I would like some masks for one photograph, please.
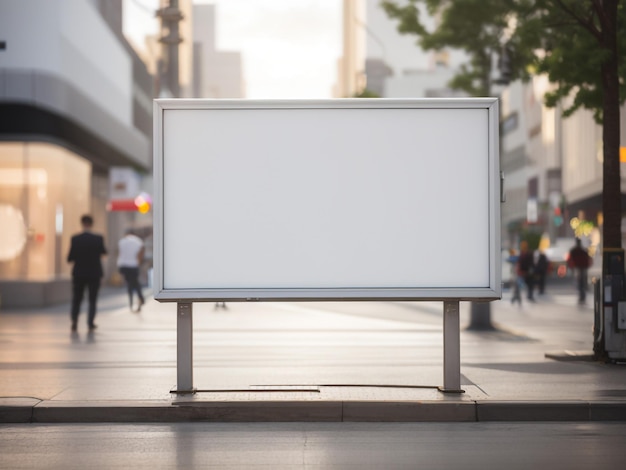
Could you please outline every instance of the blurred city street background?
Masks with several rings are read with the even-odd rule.
[[[577,305],[574,285],[550,285],[536,303],[511,304],[509,291],[492,308],[495,331],[468,331],[469,304],[461,303],[461,369],[464,394],[447,397],[435,389],[442,381],[442,302],[226,303],[226,309],[211,303],[194,303],[194,370],[197,402],[254,400],[291,399],[305,402],[317,399],[318,389],[339,390],[334,397],[346,400],[379,400],[398,404],[406,400],[499,401],[551,403],[556,406],[587,401],[607,404],[626,403],[626,365],[590,362],[593,307]],[[624,422],[525,420],[523,412],[515,422],[361,423],[246,423],[186,422],[64,423],[0,424],[0,467],[5,468],[123,468],[132,460],[134,468],[387,468],[524,468],[551,465],[557,468],[582,469],[594,464],[613,469],[621,468],[622,448],[626,443]],[[148,300],[140,313],[130,312],[123,288],[108,288],[103,293],[95,332],[88,334],[83,312],[77,334],[70,333],[69,304],[37,310],[0,310],[0,405],[21,399],[78,406],[104,407],[113,421],[124,404],[176,401],[170,393],[176,382],[176,304]],[[67,415],[76,417],[77,410],[68,408]],[[562,360],[545,357],[551,352]]]
[[[626,156],[625,97],[626,2],[575,0],[413,2],[357,0],[0,0],[0,468],[321,468],[623,468],[626,398],[626,301],[624,263],[626,196],[621,183]],[[194,396],[177,396],[177,305],[156,302],[150,293],[154,234],[153,102],[157,98],[220,99],[449,98],[498,97],[500,115],[499,155],[503,181],[500,228],[503,299],[488,304],[461,302],[461,394],[443,394],[442,302],[322,302],[194,303]],[[66,262],[72,235],[79,232],[82,214],[94,215],[94,231],[103,234],[108,249],[95,331],[88,332],[84,309],[75,333],[70,332],[71,265]],[[512,265],[505,260],[524,243],[551,261],[545,292],[534,301],[511,302]],[[145,242],[145,256],[139,274],[148,297],[140,313],[131,312],[114,250],[129,227]],[[566,258],[577,237],[594,260],[588,276],[599,278],[601,309],[595,317],[591,289],[583,306],[578,304],[574,276]],[[269,422],[292,417],[287,402],[311,416],[329,404],[341,419],[367,422]],[[223,421],[252,416],[265,423],[165,422],[173,410],[191,422],[216,403],[232,408],[214,411]],[[442,422],[469,409],[471,422]],[[605,362],[592,354],[596,346],[614,360]],[[458,226],[459,247],[472,226]],[[424,230],[437,234],[437,224],[424,219]],[[414,420],[424,410],[435,424]],[[602,326],[602,337],[593,338],[593,327]],[[468,328],[478,321],[489,328]]]
[[[308,303],[274,302],[230,303],[218,308],[212,303],[194,303],[194,386],[202,391],[248,391],[270,386],[422,386],[433,389],[430,394],[437,397],[436,387],[442,385],[443,363],[442,302],[320,302]],[[129,311],[125,290],[110,288],[103,293],[97,318],[98,330],[88,334],[84,312],[80,317],[77,334],[70,333],[69,305],[26,311],[0,311],[0,366],[2,373],[0,397],[32,397],[44,400],[122,400],[171,399],[170,392],[176,384],[176,303],[159,303],[150,298],[139,314]],[[495,331],[467,331],[470,303],[461,303],[461,362],[462,386],[469,386],[466,396],[473,398],[572,400],[626,398],[625,369],[618,365],[605,365],[590,361],[592,350],[593,306],[577,306],[573,285],[549,286],[536,303],[511,304],[509,292],[491,306]],[[577,361],[565,362],[544,357],[548,352],[567,358],[567,352],[583,354]],[[390,399],[401,391],[386,390]]]

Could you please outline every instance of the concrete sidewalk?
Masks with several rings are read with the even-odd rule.
[[[46,423],[94,422],[261,421],[561,421],[626,420],[626,366],[591,361],[593,312],[591,306],[577,307],[574,292],[567,287],[552,291],[533,304],[511,305],[508,292],[502,301],[491,303],[492,319],[499,329],[489,332],[461,331],[462,394],[449,394],[438,391],[443,379],[442,302],[228,303],[226,310],[209,303],[194,303],[194,384],[198,392],[190,396],[170,393],[176,386],[176,303],[162,304],[150,299],[139,314],[128,311],[124,289],[105,289],[99,303],[98,330],[88,335],[83,312],[78,334],[71,334],[67,304],[36,311],[0,311],[0,423],[21,422]],[[461,327],[468,324],[469,304],[461,303]]]

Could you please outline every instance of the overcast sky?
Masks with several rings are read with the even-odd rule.
[[[247,98],[330,98],[337,75],[337,61],[341,54],[341,0],[194,0],[194,3],[216,4],[217,24],[217,49],[227,51],[238,51],[242,53]],[[153,34],[158,30],[158,23],[151,12],[158,7],[158,0],[124,0],[125,31],[137,45],[143,44],[142,35]]]

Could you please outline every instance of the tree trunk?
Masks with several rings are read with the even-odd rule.
[[[601,67],[603,91],[603,200],[602,207],[604,219],[603,236],[604,249],[614,250],[622,248],[621,223],[622,210],[621,205],[621,184],[619,148],[620,144],[619,78],[618,71],[617,30],[617,2],[613,0],[603,0],[603,7],[604,14],[601,18],[602,26],[602,45],[612,53]]]
[[[601,67],[603,100],[602,120],[603,132],[603,194],[602,207],[604,219],[603,228],[602,289],[612,288],[611,296],[614,302],[623,299],[624,254],[622,247],[621,220],[622,222],[620,159],[619,149],[620,143],[619,77],[618,72],[617,31],[617,0],[603,0],[600,17],[601,29],[601,46],[609,51],[609,55]],[[594,355],[597,360],[606,360],[607,354],[604,333],[601,338],[594,337]],[[604,331],[601,325],[604,321],[604,315],[596,315],[594,328]]]

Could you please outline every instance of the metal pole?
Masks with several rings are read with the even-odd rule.
[[[193,380],[193,331],[192,302],[186,303],[179,302],[177,305],[177,386],[176,393],[194,393]]]
[[[178,0],[170,0],[170,7],[176,12],[176,16],[172,18],[169,25],[170,41],[168,44],[168,83],[171,91],[174,97],[180,97],[179,68],[179,45],[182,40],[179,34],[179,21],[183,18],[178,7]]]
[[[164,45],[163,52],[163,70],[159,70],[159,75],[160,96],[166,87],[173,97],[180,97],[179,58],[179,45],[182,41],[179,31],[179,22],[183,19],[183,15],[180,9],[178,0],[169,0],[169,4],[157,10],[156,15],[161,18],[161,35],[159,42]]]
[[[444,324],[443,338],[444,344],[444,382],[443,387],[439,387],[440,391],[450,393],[463,393],[460,382],[460,330],[459,301],[455,300],[444,301],[444,316],[443,320]]]

